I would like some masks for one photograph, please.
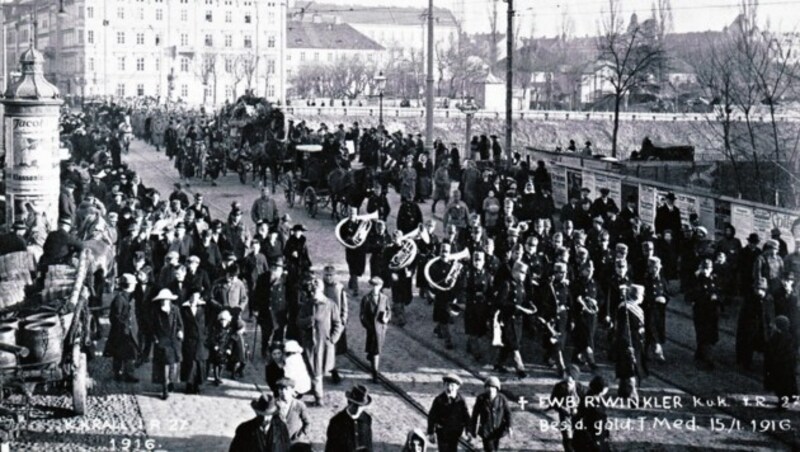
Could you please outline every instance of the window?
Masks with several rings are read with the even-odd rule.
[[[226,73],[230,73],[233,72],[233,62],[231,58],[225,58],[224,63],[224,69]]]
[[[316,52],[314,54],[314,60],[315,62],[319,61],[319,54],[320,53]]]
[[[180,93],[181,97],[185,98],[188,97],[188,85],[186,84],[182,84],[181,87]]]
[[[186,9],[182,9],[180,12],[180,20],[184,22],[186,22],[188,19],[188,12]]]
[[[373,60],[373,54],[371,53],[367,55],[367,60],[370,62],[374,61]]]
[[[95,69],[95,61],[93,57],[89,57],[87,61],[87,67],[89,72],[93,72]]]
[[[275,60],[273,59],[267,59],[267,74],[274,74],[275,72]]]
[[[300,55],[300,61],[303,62],[305,61],[305,52],[301,52]]]
[[[206,11],[205,16],[205,20],[210,23],[213,22],[213,16],[212,11]]]
[[[160,58],[156,58],[155,61],[155,71],[160,71]]]
[[[328,52],[327,56],[327,60],[328,62],[332,62],[333,60],[333,52]]]
[[[138,84],[137,87],[137,95],[139,96],[143,96],[145,95],[145,91],[144,84]]]
[[[87,43],[90,44],[94,44],[95,40],[94,39],[94,30],[88,30],[87,33]]]
[[[286,72],[286,76],[287,78],[291,78],[292,74],[292,70],[291,69],[287,69]]]
[[[213,37],[211,34],[207,34],[208,35],[205,35],[204,43],[205,41],[205,46],[210,47],[214,46],[213,45]]]
[[[230,11],[226,11],[225,14],[225,22],[227,23],[231,23],[232,21],[232,12]]]
[[[180,64],[180,68],[181,72],[188,72],[189,70],[189,59],[186,57],[181,57]]]
[[[225,35],[224,42],[225,43],[225,47],[232,47],[232,35],[228,35]]]
[[[275,36],[273,35],[269,35],[268,38],[267,43],[269,48],[274,48],[275,46]]]
[[[155,17],[156,21],[162,21],[163,19],[163,10],[159,8],[160,9],[156,9],[155,13]]]
[[[138,8],[138,16],[139,20],[144,20],[144,8]]]
[[[136,67],[137,71],[141,71],[140,72],[145,70],[145,59],[142,57],[136,59]]]
[[[125,32],[119,31],[121,32],[117,32],[117,44],[124,45],[125,43]]]
[[[252,39],[250,35],[245,35],[244,38],[244,47],[247,48],[251,48],[252,46]]]
[[[117,10],[117,18],[119,19],[123,19],[124,21],[125,16],[125,12],[124,7],[119,7]]]
[[[125,95],[125,84],[123,83],[119,83],[117,84],[116,93],[117,97],[124,97]]]
[[[180,36],[180,45],[184,47],[188,46],[189,44],[189,39],[188,34],[184,33],[183,32]]]
[[[155,46],[160,46],[161,41],[161,37],[160,34],[156,34],[155,37]]]
[[[275,13],[271,11],[269,12],[268,13],[268,23],[275,23]]]
[[[226,85],[225,88],[225,98],[227,99],[231,99],[233,96],[233,90],[231,86],[230,85]]]
[[[137,33],[136,36],[136,44],[139,45],[144,45],[145,37],[144,33]]]
[[[250,24],[251,22],[251,15],[250,13],[246,13],[244,19],[244,20],[246,24]]]
[[[94,16],[94,8],[90,6],[87,6],[86,9],[86,16],[87,18],[92,19]]]
[[[122,72],[126,71],[125,66],[125,57],[119,57],[118,60],[118,70]]]
[[[211,87],[205,86],[204,89],[204,97],[207,99],[212,98],[213,95]]]
[[[267,90],[267,97],[274,97],[275,95],[275,86],[271,84],[269,84]]]

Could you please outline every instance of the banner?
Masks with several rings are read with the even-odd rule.
[[[794,249],[795,242],[792,236],[791,228],[792,224],[796,218],[790,215],[756,208],[751,211],[753,211],[753,230],[746,233],[754,232],[758,233],[762,243],[771,237],[771,229],[778,228],[781,232],[780,238],[786,242],[790,254]]]
[[[639,216],[643,224],[654,226],[656,211],[656,188],[644,185],[639,185],[639,204],[638,206]]]
[[[568,201],[567,195],[568,191],[567,186],[567,180],[566,169],[560,166],[553,166],[550,170],[552,187],[552,194],[555,205],[559,207],[567,203]]]
[[[615,202],[617,206],[621,208],[622,204],[621,187],[621,179],[616,177],[599,174],[595,174],[594,179],[594,185],[597,192],[592,194],[592,198],[596,198],[600,196],[600,191],[603,187],[609,190],[609,198]]]

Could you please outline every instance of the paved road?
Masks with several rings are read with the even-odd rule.
[[[679,344],[693,346],[692,321],[675,313],[668,318],[672,342],[665,348],[670,364],[654,367],[654,376],[644,381],[642,393],[653,396],[677,396],[684,403],[682,409],[647,408],[610,410],[611,419],[618,423],[612,437],[618,450],[793,450],[800,420],[796,406],[781,415],[768,408],[743,407],[743,398],[762,394],[757,374],[742,375],[734,371],[699,372],[692,363],[690,350]],[[199,396],[174,395],[166,402],[159,399],[156,386],[149,384],[150,367],[138,370],[143,383],[131,386],[111,382],[108,359],[96,359],[90,369],[98,384],[91,397],[92,406],[98,408],[87,417],[97,423],[77,430],[72,419],[46,419],[26,433],[17,445],[24,450],[98,450],[126,439],[152,439],[162,450],[225,451],[236,425],[252,416],[248,401],[257,395],[254,383],[263,384],[263,363],[258,357],[255,364],[248,366],[243,381],[226,380],[220,388],[209,387]],[[456,322],[455,350],[448,350],[432,335],[431,306],[417,298],[409,307],[406,329],[390,328],[381,371],[393,385],[373,384],[355,363],[341,357],[340,365],[347,380],[341,386],[326,384],[325,407],[310,409],[313,422],[310,436],[316,447],[324,443],[327,420],[344,405],[344,391],[356,381],[366,384],[375,396],[372,408],[377,450],[399,450],[409,428],[424,426],[424,416],[393,391],[397,389],[426,409],[441,388],[440,375],[453,369],[465,379],[463,392],[470,406],[481,389],[481,380],[492,374],[490,361],[477,362],[466,354],[460,320]],[[537,398],[548,395],[557,375],[534,359],[543,356],[531,340],[523,351],[530,376],[523,380],[504,376],[504,389],[514,403],[514,436],[503,443],[507,450],[559,450],[560,434],[543,426],[555,419],[553,412],[543,410]],[[346,272],[343,249],[332,236],[333,223],[324,210],[316,221],[308,218],[302,208],[287,209],[281,196],[276,197],[280,209],[308,227],[311,258],[317,268],[332,262],[344,280]],[[126,159],[143,177],[144,184],[158,188],[167,197],[178,179],[170,161],[137,140]],[[257,190],[228,175],[216,188],[206,183],[193,184],[187,191],[203,191],[214,217],[226,217],[231,201],[240,201],[247,210],[257,195]],[[362,358],[364,336],[355,316],[351,316],[347,337],[355,357]],[[693,395],[711,399],[721,394],[731,406],[721,408],[695,405]],[[724,335],[718,350],[723,359],[732,353],[733,338]],[[765,433],[752,431],[750,419],[763,419]],[[710,428],[713,418],[729,429],[721,433]],[[613,382],[613,367],[602,366],[600,373]],[[687,311],[681,298],[672,301],[675,311]],[[780,433],[779,419],[790,422],[789,431]],[[48,403],[65,404],[64,398],[51,397]],[[350,312],[358,312],[357,300],[352,299]],[[621,422],[628,418],[638,419],[629,426]],[[729,313],[725,321],[728,329],[734,315]],[[581,379],[585,383],[592,377],[586,373]],[[487,347],[483,356],[494,356]],[[422,211],[429,217],[429,204]],[[698,427],[685,424],[693,419]],[[361,293],[367,289],[362,280]],[[394,216],[388,222],[394,228]]]

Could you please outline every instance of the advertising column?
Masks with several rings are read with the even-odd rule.
[[[29,49],[19,57],[23,75],[8,87],[3,100],[4,114],[2,125],[2,143],[5,153],[6,177],[6,220],[8,226],[24,212],[27,205],[44,215],[51,229],[55,228],[58,217],[58,203],[60,184],[59,118],[62,101],[56,88],[44,79],[42,71],[43,55],[34,49]]]

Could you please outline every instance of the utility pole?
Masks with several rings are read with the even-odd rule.
[[[434,47],[434,23],[433,0],[429,0],[428,5],[427,30],[428,28],[427,45],[426,104],[426,123],[425,148],[429,150],[433,149],[433,122],[434,100],[433,90],[434,88],[434,65],[433,61]],[[434,152],[431,152],[432,161]]]
[[[505,147],[506,159],[510,162],[511,158],[512,138],[513,84],[513,57],[514,47],[513,24],[514,11],[513,6],[513,0],[506,0],[508,5],[507,12],[507,28],[506,32],[507,46],[506,95],[506,118]]]

